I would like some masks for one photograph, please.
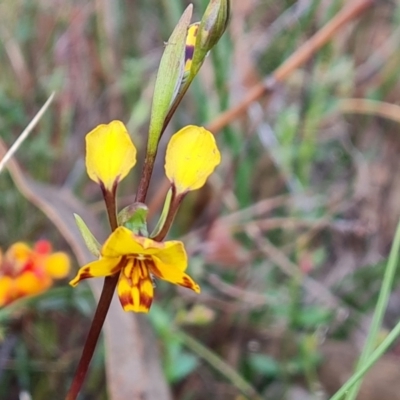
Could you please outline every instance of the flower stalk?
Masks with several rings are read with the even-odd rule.
[[[153,240],[158,241],[162,241],[167,235],[171,227],[178,210],[183,200],[184,196],[180,195],[181,196],[176,196],[176,191],[173,186],[170,190],[171,190],[172,194],[172,198],[167,214],[163,223],[158,232],[156,230]]]
[[[201,23],[189,25],[192,13],[191,4],[185,11],[167,43],[158,71],[153,99],[146,155],[135,203],[118,214],[116,200],[117,186],[127,175],[136,162],[136,149],[122,121],[113,121],[106,125],[99,125],[86,136],[86,167],[89,177],[100,186],[103,196],[112,233],[101,247],[82,219],[76,215],[78,227],[89,249],[98,259],[82,266],[70,284],[75,287],[80,281],[94,277],[106,277],[99,301],[71,387],[65,400],[75,400],[80,392],[115,290],[125,311],[148,312],[154,297],[153,278],[160,279],[200,292],[200,287],[185,271],[188,264],[187,254],[183,243],[179,241],[163,241],[167,234],[183,199],[189,191],[201,188],[220,161],[220,155],[212,133],[200,127],[188,126],[182,129],[172,137],[167,149],[165,168],[171,183],[171,197],[167,198],[165,209],[152,239],[148,237],[146,221],[147,208],[144,204],[151,178],[160,139],[177,107],[203,62],[207,53],[217,42],[225,29],[229,14],[229,0],[211,0]]]
[[[102,290],[98,304],[84,346],[81,357],[76,370],[69,392],[67,393],[66,400],[75,400],[77,397],[82,387],[101,332],[107,314],[118,282],[119,273],[114,274],[114,275],[106,277],[104,281]],[[105,202],[111,230],[114,231],[118,228],[116,209],[116,191],[117,185],[113,185],[112,190],[108,191],[103,185],[100,184],[103,196]]]

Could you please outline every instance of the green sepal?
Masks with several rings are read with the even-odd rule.
[[[119,226],[124,226],[133,232],[138,235],[148,237],[147,221],[148,207],[143,203],[138,203],[133,204],[126,207],[120,211],[117,218]]]
[[[186,9],[171,35],[167,43],[162,57],[160,63],[155,84],[150,121],[148,145],[147,152],[155,155],[164,123],[166,117],[182,80],[184,69],[184,56],[187,32],[190,22],[192,14],[193,6],[189,5]]]
[[[162,229],[164,225],[170,209],[172,197],[172,189],[170,188],[166,196],[162,212],[156,226],[150,236],[152,238],[156,237],[158,234]]]
[[[96,257],[99,258],[101,254],[100,253],[101,246],[100,244],[89,229],[86,224],[83,220],[78,214],[74,214],[76,224],[87,247],[91,254],[92,254]]]

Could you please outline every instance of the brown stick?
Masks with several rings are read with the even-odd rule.
[[[233,120],[245,112],[250,105],[252,103],[270,91],[276,83],[284,81],[292,72],[306,62],[324,45],[338,32],[341,27],[360,15],[374,3],[374,0],[361,0],[350,2],[334,17],[300,47],[267,78],[252,88],[242,102],[221,114],[206,127],[215,134],[221,130]]]
[[[343,99],[339,102],[338,107],[339,111],[346,114],[348,113],[353,114],[362,114],[389,119],[395,122],[400,123],[400,105],[368,99],[358,98],[346,98],[348,99]]]
[[[208,124],[206,128],[215,134],[219,132],[233,120],[237,118],[246,111],[249,106],[255,101],[271,91],[276,84],[283,81],[296,69],[305,63],[345,25],[352,20],[358,17],[366,10],[372,6],[375,0],[352,0],[325,25],[301,46],[268,77],[252,88],[242,102],[219,115],[218,117]],[[169,182],[165,180],[153,198],[149,205],[150,215],[160,207],[170,186]]]

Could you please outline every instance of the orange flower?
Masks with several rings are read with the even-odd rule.
[[[69,273],[69,258],[65,253],[59,252],[52,253],[52,248],[49,242],[42,240],[36,243],[33,248],[22,242],[18,242],[12,245],[3,256],[0,253],[0,307],[6,305],[19,298],[40,293],[48,289],[53,283],[53,279],[63,278]]]

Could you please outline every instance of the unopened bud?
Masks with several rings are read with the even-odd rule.
[[[193,65],[194,69],[198,70],[207,54],[219,40],[225,31],[229,21],[230,9],[230,0],[210,0],[210,1],[200,23],[193,61]],[[197,73],[197,70],[192,72]]]

